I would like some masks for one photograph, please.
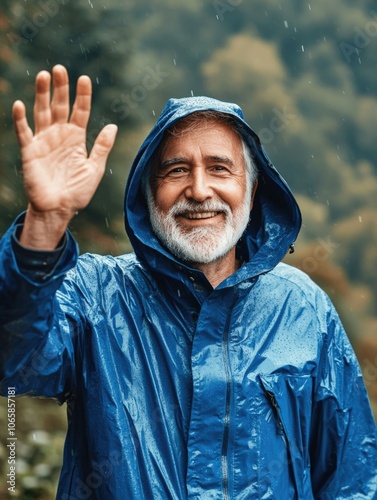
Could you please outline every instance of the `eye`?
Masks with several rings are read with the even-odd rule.
[[[166,171],[165,176],[178,176],[186,173],[187,171],[188,170],[184,167],[175,167]]]
[[[228,172],[228,171],[227,167],[226,167],[222,165],[214,165],[212,168],[213,171],[218,172]]]

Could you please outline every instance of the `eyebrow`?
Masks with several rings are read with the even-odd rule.
[[[231,167],[234,167],[234,163],[232,159],[226,156],[214,155],[210,155],[205,157],[206,160],[210,160],[211,161],[225,164]]]
[[[160,163],[158,166],[158,170],[161,171],[162,171],[169,167],[173,165],[185,163],[190,163],[187,157],[174,157],[172,158],[171,158],[161,162]]]

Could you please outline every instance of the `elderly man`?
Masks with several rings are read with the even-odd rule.
[[[55,398],[68,406],[68,427],[58,499],[285,499],[372,499],[376,493],[377,469],[376,431],[358,364],[334,309],[327,296],[306,275],[280,262],[295,240],[301,224],[299,209],[288,187],[272,165],[238,106],[203,97],[170,100],[138,153],[131,170],[125,196],[126,228],[135,253],[114,258],[88,254],[77,257],[77,247],[67,227],[74,214],[88,204],[103,174],[106,160],[116,135],[116,127],[108,124],[98,137],[88,158],[85,148],[85,131],[89,116],[91,88],[88,77],[79,78],[75,104],[69,118],[68,75],[61,65],[53,69],[54,94],[50,104],[50,74],[41,71],[36,80],[35,135],[28,126],[23,103],[14,104],[14,118],[21,148],[28,208],[2,238],[0,271],[1,321],[1,374],[3,395],[13,386],[16,393]]]

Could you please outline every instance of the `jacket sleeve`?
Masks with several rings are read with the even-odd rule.
[[[357,359],[332,304],[328,300],[325,308],[327,312],[324,326],[322,350],[316,389],[315,389],[311,431],[311,460],[312,482],[315,499],[377,499],[377,433],[362,375]]]
[[[13,238],[17,227],[22,221],[21,215],[0,240],[0,389],[2,395],[6,395],[8,387],[15,387],[15,394],[56,398],[61,403],[65,401],[70,393],[74,384],[74,352],[75,334],[79,327],[79,315],[74,313],[66,315],[56,294],[68,270],[75,266],[78,254],[77,245],[69,232],[66,236],[66,242],[58,256],[54,255],[45,273],[34,271],[35,264],[31,256],[28,266],[26,253],[22,263],[15,253]],[[67,297],[66,303],[74,304],[74,299]],[[75,307],[71,305],[72,312]]]

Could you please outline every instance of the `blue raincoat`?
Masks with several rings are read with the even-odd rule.
[[[279,262],[296,238],[301,223],[299,210],[287,185],[269,161],[256,135],[244,121],[241,110],[235,105],[201,97],[169,100],[157,123],[142,146],[132,166],[125,197],[126,227],[135,253],[114,258],[88,254],[78,257],[76,244],[69,232],[58,257],[51,253],[23,251],[15,239],[23,218],[19,218],[1,240],[0,288],[1,320],[1,367],[2,393],[6,395],[8,386],[16,387],[16,393],[53,398],[67,405],[69,423],[58,495],[59,499],[211,500],[282,499],[376,499],[377,477],[376,431],[359,367],[335,310],[326,295],[305,274]],[[237,254],[246,263],[214,290],[201,272],[176,260],[153,236],[140,179],[167,126],[188,114],[205,108],[232,114],[241,124],[259,170],[259,184],[249,226],[238,245]]]

